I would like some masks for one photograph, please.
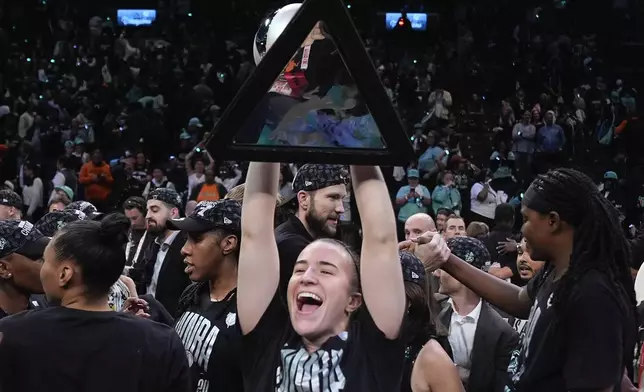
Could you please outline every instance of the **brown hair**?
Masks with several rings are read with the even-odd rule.
[[[477,237],[487,236],[489,233],[489,229],[488,225],[482,222],[474,221],[469,224],[466,231],[468,237],[479,238]]]

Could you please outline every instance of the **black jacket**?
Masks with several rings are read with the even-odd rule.
[[[159,275],[156,288],[155,297],[165,308],[173,316],[177,308],[179,299],[184,290],[191,282],[185,272],[184,256],[181,253],[181,249],[185,243],[187,236],[185,232],[180,232],[175,238],[171,244],[164,259]],[[130,275],[136,284],[139,295],[144,295],[147,291],[147,286],[151,280],[152,276],[153,266],[156,261],[151,259],[151,252],[147,251],[155,237],[146,236],[143,240],[142,250],[131,271]]]
[[[471,367],[468,381],[467,392],[503,392],[508,380],[507,368],[510,360],[511,354],[517,345],[519,340],[518,334],[487,302],[483,302],[475,333],[473,347],[471,353]],[[446,327],[450,328],[453,309],[449,302],[445,301],[445,306],[441,312],[440,319]]]

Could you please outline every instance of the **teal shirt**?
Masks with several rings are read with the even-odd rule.
[[[398,220],[404,222],[411,216],[418,213],[428,213],[428,207],[412,199],[407,201],[405,205],[401,206],[398,215]],[[416,188],[416,192],[426,198],[431,197],[431,193],[429,191],[426,187],[422,185],[418,185]],[[406,185],[401,187],[396,195],[396,199],[401,198],[408,194],[410,191],[410,185]]]
[[[432,207],[435,215],[440,208],[446,208],[454,211],[460,213],[462,206],[460,194],[456,188],[452,187],[448,187],[444,185],[437,185],[432,194]]]

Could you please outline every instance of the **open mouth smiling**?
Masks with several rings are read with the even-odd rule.
[[[296,299],[296,303],[298,312],[305,314],[311,314],[317,310],[324,303],[320,296],[310,292],[302,292],[297,295]]]

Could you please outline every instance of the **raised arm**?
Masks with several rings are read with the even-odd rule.
[[[242,233],[241,246],[239,258],[237,300],[238,316],[243,335],[252,332],[268,307],[278,288],[280,271],[279,256],[273,229],[279,174],[279,163],[260,163],[254,162],[250,164],[245,185],[242,213]]]
[[[379,168],[363,166],[352,166],[351,171],[354,191],[358,209],[362,218],[363,236],[360,271],[364,301],[375,324],[390,340],[398,337],[405,311],[405,292],[397,245],[397,237],[395,217],[387,188]],[[248,203],[244,197],[244,206]]]

